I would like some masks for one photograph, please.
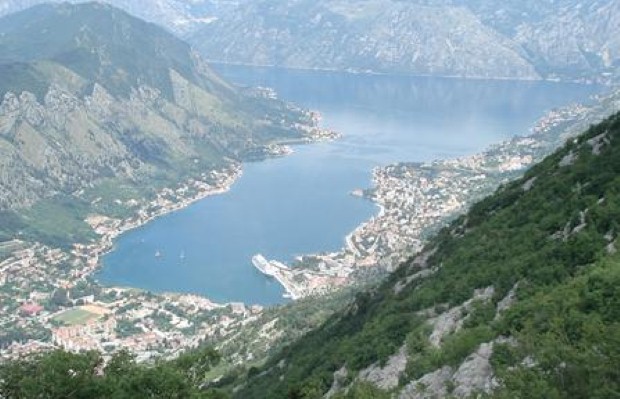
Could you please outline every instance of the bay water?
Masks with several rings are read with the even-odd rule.
[[[164,216],[119,237],[113,251],[103,258],[104,266],[96,278],[106,285],[129,286],[159,292],[179,292],[200,294],[218,302],[240,302],[268,305],[284,302],[283,290],[277,282],[260,274],[251,264],[252,256],[259,253],[270,259],[288,262],[298,255],[339,250],[343,245],[345,236],[378,211],[371,202],[350,195],[351,190],[370,187],[373,167],[403,161],[423,161],[474,154],[493,144],[516,135],[528,134],[531,126],[551,108],[589,100],[589,96],[600,91],[597,86],[543,82],[478,80],[358,74],[220,65],[214,68],[225,78],[239,85],[273,87],[280,98],[320,112],[323,117],[322,125],[344,134],[339,141],[297,146],[293,155],[245,165],[243,175],[226,194],[206,198],[182,210]]]

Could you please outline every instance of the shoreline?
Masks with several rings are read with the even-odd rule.
[[[535,82],[541,82],[561,84],[596,85],[601,85],[607,87],[616,87],[613,83],[590,81],[558,79],[540,77],[536,78],[532,77],[528,78],[524,77],[497,77],[477,76],[443,75],[401,72],[384,72],[369,70],[363,70],[332,68],[306,67],[300,66],[284,66],[273,64],[262,64],[228,61],[213,59],[205,59],[211,65],[264,68],[312,72],[322,72],[341,73],[353,75],[380,76],[391,76],[429,78],[472,80],[476,81]]]
[[[148,201],[130,217],[126,219],[115,219],[102,215],[93,214],[84,221],[101,237],[91,244],[73,244],[73,249],[69,252],[76,257],[84,260],[86,267],[81,277],[92,276],[105,266],[100,259],[114,250],[115,241],[122,235],[130,231],[141,227],[159,218],[184,209],[195,203],[211,196],[226,194],[243,174],[243,167],[245,162],[233,162],[226,167],[206,172],[201,175],[202,181],[198,178],[190,178],[175,189],[163,188],[157,194],[155,199]],[[294,150],[289,146],[304,145],[336,140],[341,137],[340,133],[319,126],[321,118],[319,111],[307,110],[311,120],[311,124],[305,125],[298,124],[294,127],[301,132],[302,136],[296,139],[289,139],[267,145],[262,149],[266,151],[266,157],[260,161],[288,156],[294,154]],[[276,278],[281,286],[285,287],[285,294],[294,300],[299,298],[294,289],[287,286],[285,280]],[[191,187],[198,191],[190,197],[181,197],[177,192],[186,191]],[[225,306],[234,302],[215,303],[205,295],[193,294],[208,300],[218,306]],[[215,185],[205,182],[207,172],[216,181]],[[147,214],[149,207],[155,205],[160,207],[157,211]],[[176,201],[166,199],[162,200],[165,195],[176,195]],[[172,294],[169,292],[160,292],[155,295]],[[116,287],[112,284],[109,288]],[[97,283],[103,285],[95,279]]]
[[[398,250],[406,253],[420,249],[422,242],[419,232],[409,234],[400,242],[395,242],[391,236],[395,236],[398,220],[393,222],[393,216],[386,214],[391,204],[376,193],[380,186],[380,172],[388,167],[374,168],[372,189],[361,190],[363,199],[370,201],[379,208],[377,213],[357,226],[344,237],[344,244],[341,249],[333,254],[315,253],[302,256],[300,260],[287,265],[271,260],[283,266],[274,274],[266,274],[276,279],[287,295],[294,299],[323,292],[328,289],[350,283],[350,276],[356,270],[377,264],[385,258],[385,248],[378,248],[377,245],[385,246],[389,250]],[[101,267],[100,258],[114,249],[114,240],[124,233],[142,226],[159,217],[185,208],[195,202],[213,195],[227,193],[242,173],[242,164],[231,165],[232,172],[225,177],[221,184],[204,191],[200,191],[194,196],[170,203],[160,211],[138,220],[127,219],[104,233],[98,243],[81,252],[81,256],[87,256],[87,265],[94,265],[88,274],[93,274]],[[329,264],[324,267],[308,266],[303,261],[307,259]],[[320,137],[309,137],[305,140],[301,138],[299,144],[317,142]],[[451,204],[443,205],[447,208],[440,213],[448,214],[457,209]],[[380,238],[388,238],[379,244],[379,238],[369,244],[365,239],[374,235]],[[429,216],[419,215],[417,223],[427,218],[431,221],[437,219],[436,215]],[[462,158],[464,160],[482,155],[489,150],[488,148],[481,153]],[[449,163],[457,162],[461,159],[449,159],[443,161]],[[398,263],[398,258],[390,259],[390,263]],[[312,127],[319,132],[322,130],[318,125]],[[90,224],[97,231],[99,224]],[[508,142],[495,144],[500,146]],[[315,115],[315,123],[319,117]],[[533,125],[539,125],[540,120]],[[289,154],[278,154],[284,156]]]
[[[407,258],[422,249],[425,242],[425,235],[468,206],[474,201],[492,193],[504,179],[514,177],[551,152],[576,130],[583,131],[585,121],[596,120],[604,107],[602,100],[589,105],[574,104],[548,111],[532,125],[529,133],[496,143],[474,154],[417,164],[399,163],[374,168],[372,189],[355,189],[350,194],[370,201],[379,207],[379,213],[363,222],[346,235],[341,249],[332,253],[316,253],[300,256],[284,269],[277,271],[278,280],[287,291],[293,289],[301,297],[320,295],[344,285],[354,284],[368,267],[378,267],[389,272]],[[462,185],[471,189],[463,191]],[[278,262],[271,259],[270,264]]]
[[[301,297],[299,293],[297,293],[294,286],[290,284],[281,276],[279,272],[286,273],[289,268],[285,265],[276,261],[269,261],[260,254],[258,254],[252,257],[252,263],[257,270],[264,275],[276,279],[286,292],[283,297],[292,299],[294,301]]]
[[[211,171],[216,174],[225,174],[224,178],[219,185],[208,187],[208,183],[202,182],[196,194],[176,202],[170,202],[163,206],[159,210],[148,216],[144,216],[146,211],[144,207],[138,210],[135,216],[124,220],[114,219],[101,215],[91,215],[86,221],[100,237],[97,241],[91,244],[74,244],[71,253],[78,258],[84,259],[88,269],[81,277],[91,276],[105,266],[100,259],[114,250],[115,240],[125,233],[143,226],[159,218],[184,209],[199,201],[212,196],[225,194],[230,191],[232,187],[243,174],[243,164],[232,163],[229,168]],[[192,184],[196,186],[199,180],[191,179],[184,183],[185,187]],[[166,188],[158,193],[158,197],[171,189]],[[134,289],[139,289],[135,287],[128,287]]]

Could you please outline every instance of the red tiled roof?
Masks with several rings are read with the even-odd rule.
[[[32,315],[40,313],[44,308],[42,306],[35,303],[28,303],[21,306],[20,310],[25,313],[28,314]]]

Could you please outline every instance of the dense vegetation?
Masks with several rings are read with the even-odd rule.
[[[619,393],[620,341],[620,316],[618,312],[620,257],[611,257],[620,219],[620,115],[616,115],[573,141],[532,169],[521,179],[504,186],[495,194],[482,201],[431,240],[425,252],[432,254],[426,267],[438,266],[438,271],[430,277],[413,281],[398,292],[394,287],[421,269],[420,263],[413,260],[404,265],[375,290],[361,294],[345,313],[334,316],[321,328],[310,333],[271,359],[262,369],[253,371],[236,395],[240,398],[285,397],[318,398],[330,389],[336,370],[346,365],[350,383],[358,371],[376,362],[383,363],[406,342],[409,353],[407,370],[401,379],[404,384],[446,365],[457,366],[481,344],[503,336],[515,338],[516,344],[498,344],[493,359],[496,374],[505,385],[497,395],[505,397],[611,397]],[[461,330],[447,337],[439,349],[430,345],[428,339],[431,330],[426,322],[429,312],[437,314],[472,298],[474,290],[494,286],[495,292],[490,303],[480,302],[474,307]],[[519,302],[496,320],[496,304],[514,288]],[[355,384],[352,389],[370,392],[367,397],[376,397],[371,388]]]
[[[218,354],[209,348],[195,350],[172,361],[161,362],[151,366],[138,365],[133,356],[126,352],[119,352],[108,362],[104,364],[103,358],[96,352],[73,354],[61,351],[57,351],[0,365],[0,397],[11,398],[106,398],[218,398],[223,396],[214,391],[200,387],[205,375],[219,360]]]

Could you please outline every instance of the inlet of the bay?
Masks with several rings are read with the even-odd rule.
[[[471,80],[417,77],[368,75],[231,66],[216,66],[217,71],[230,81],[243,85],[266,86],[274,88],[282,99],[319,111],[323,117],[323,125],[344,134],[341,140],[295,147],[295,153],[289,156],[245,165],[243,175],[226,194],[206,198],[180,211],[166,215],[121,236],[112,252],[105,256],[103,268],[97,277],[103,284],[134,287],[159,292],[198,293],[218,302],[242,302],[268,305],[285,301],[282,288],[277,282],[262,275],[252,266],[251,257],[259,253],[270,259],[288,262],[298,255],[338,250],[343,246],[345,235],[378,211],[371,202],[350,195],[351,190],[370,187],[372,167],[403,161],[422,161],[473,154],[492,144],[518,134],[527,134],[531,126],[550,109],[586,100],[601,88],[586,85],[540,82]]]

